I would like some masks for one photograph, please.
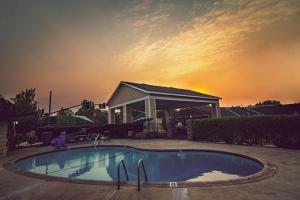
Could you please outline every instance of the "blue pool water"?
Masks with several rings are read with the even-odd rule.
[[[117,166],[119,161],[123,159],[126,165],[129,176],[129,181],[136,181],[137,163],[139,159],[143,159],[147,175],[150,182],[191,181],[189,182],[200,181],[213,181],[233,179],[240,177],[247,176],[256,173],[262,169],[263,165],[256,160],[232,154],[219,152],[207,151],[193,151],[189,150],[175,151],[154,151],[131,148],[131,147],[109,146],[105,147],[100,147],[80,148],[61,151],[50,152],[29,157],[20,160],[15,163],[17,167],[23,170],[46,175],[71,178],[96,180],[117,181]],[[123,172],[121,170],[121,179],[126,180]]]

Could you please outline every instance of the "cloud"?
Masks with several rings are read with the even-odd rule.
[[[143,0],[145,1],[134,2],[130,4],[123,12],[116,17],[119,21],[120,24],[124,24],[126,25],[135,32],[140,34],[143,38],[147,38],[153,33],[158,31],[160,26],[162,26],[168,22],[170,16],[170,12],[174,11],[174,4],[170,2],[164,1],[163,0],[158,2],[156,1]]]
[[[148,40],[148,38],[142,38],[131,46],[118,57],[120,63],[125,64],[131,67],[133,71],[140,73],[148,68],[157,74],[161,74],[167,78],[173,79],[179,76],[210,67],[214,66],[218,63],[218,67],[222,67],[219,63],[223,59],[231,56],[243,50],[236,45],[245,40],[251,34],[260,31],[277,22],[287,20],[290,16],[300,12],[300,6],[298,1],[283,1],[277,0],[271,1],[267,0],[253,1],[242,0],[230,1],[224,1],[213,4],[207,13],[195,17],[190,24],[183,26],[177,34],[172,36],[159,38],[153,42]],[[168,16],[167,12],[160,11],[161,17],[148,15],[140,18],[140,20],[132,21],[131,25],[139,30],[147,25],[157,29],[161,26],[160,22],[165,22]],[[202,6],[197,4],[198,8]]]
[[[146,11],[148,10],[151,3],[150,0],[142,0],[144,1],[133,2],[131,6],[130,4],[127,9],[128,12],[137,12]]]
[[[30,3],[20,7],[14,2],[2,7],[0,24],[2,28],[0,43],[2,67],[0,71],[0,83],[2,94],[10,96],[23,88],[36,87],[40,94],[47,99],[49,89],[55,91],[57,106],[74,104],[85,98],[91,98],[98,102],[106,99],[120,80],[127,80],[155,84],[196,89],[223,97],[223,102],[239,104],[243,101],[251,103],[264,98],[281,98],[291,102],[299,99],[300,77],[300,35],[299,18],[300,0],[294,0],[194,0],[161,0],[149,1],[132,0],[128,1],[104,1],[73,4],[56,2],[46,3]],[[42,100],[46,106],[47,101]],[[43,77],[38,79],[32,77]]]

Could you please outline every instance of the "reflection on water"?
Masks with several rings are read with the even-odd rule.
[[[189,182],[207,181],[215,181],[226,180],[233,179],[241,177],[242,176],[230,174],[224,173],[220,171],[212,171],[210,172],[204,173],[201,175],[197,177],[187,180]]]
[[[232,179],[253,174],[261,170],[263,166],[259,163],[253,160],[234,155],[221,153],[200,151],[172,151],[168,152],[154,151],[146,151],[123,147],[99,147],[97,148],[87,148],[53,152],[30,157],[17,162],[17,166],[24,170],[47,175],[73,178],[115,181],[117,180],[117,166],[120,160],[124,159],[128,172],[130,181],[136,180],[137,163],[139,159],[143,159],[148,177],[149,181],[154,182],[185,181],[211,181]],[[125,176],[122,170],[120,178],[125,179]]]

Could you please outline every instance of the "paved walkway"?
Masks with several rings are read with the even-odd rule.
[[[226,186],[200,187],[178,188],[164,188],[148,186],[149,187],[142,187],[141,192],[137,192],[136,187],[130,186],[122,186],[120,192],[116,190],[115,186],[93,185],[69,183],[50,180],[45,180],[23,176],[14,173],[3,168],[3,163],[20,156],[47,151],[51,149],[50,147],[38,147],[19,150],[14,152],[5,158],[0,160],[0,200],[9,199],[57,199],[105,199],[109,200],[132,199],[192,199],[247,199],[251,200],[274,199],[282,200],[287,199],[299,199],[300,195],[300,151],[296,151],[283,149],[255,147],[194,142],[190,141],[168,140],[113,140],[106,144],[115,144],[128,145],[140,148],[152,148],[171,149],[180,148],[207,149],[227,151],[250,155],[260,159],[267,163],[271,163],[277,167],[277,172],[273,177],[258,181],[242,184]]]

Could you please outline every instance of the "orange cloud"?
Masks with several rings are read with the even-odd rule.
[[[152,82],[159,82],[163,84],[172,84],[191,87],[195,90],[202,85],[195,85],[195,81],[188,80],[197,80],[197,75],[203,79],[202,74],[208,74],[212,80],[207,80],[213,82],[218,82],[219,88],[222,88],[222,81],[216,81],[221,78],[217,74],[226,72],[230,73],[230,67],[235,71],[234,67],[241,68],[238,66],[229,62],[238,62],[234,57],[239,55],[245,50],[241,44],[248,39],[250,35],[264,30],[276,23],[285,21],[291,16],[299,12],[300,8],[299,2],[287,1],[269,1],[265,0],[261,1],[224,1],[224,4],[215,4],[211,11],[203,15],[198,16],[189,24],[182,27],[181,31],[170,37],[160,38],[153,42],[147,38],[143,38],[132,45],[117,57],[120,64],[130,67],[133,72],[131,73],[139,74],[140,80]],[[227,97],[224,93],[227,89],[220,90],[216,88],[207,88],[210,90],[218,92]],[[231,85],[228,77],[223,80],[223,85]],[[192,81],[194,85],[187,84]],[[247,94],[245,98],[251,98]],[[154,73],[156,80],[153,80]],[[242,62],[238,65],[244,65]],[[232,95],[232,91],[228,94]],[[248,93],[253,95],[253,92]],[[236,72],[231,73],[236,74]]]

